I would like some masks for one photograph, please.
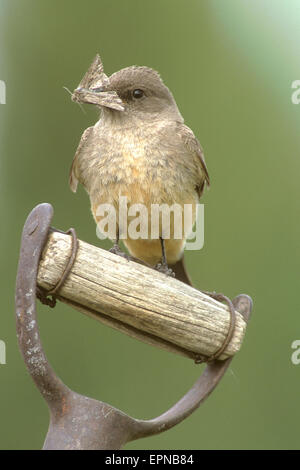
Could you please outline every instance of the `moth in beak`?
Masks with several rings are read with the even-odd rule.
[[[78,86],[74,91],[72,95],[72,100],[79,103],[86,103],[95,105],[101,107],[105,107],[119,111],[124,111],[124,105],[118,94],[114,91],[109,91],[109,79],[104,72],[103,65],[100,56],[97,54],[94,60]]]

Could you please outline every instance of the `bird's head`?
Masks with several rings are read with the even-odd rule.
[[[125,119],[131,118],[139,121],[139,119],[149,121],[166,117],[181,120],[182,119],[172,94],[164,84],[158,73],[154,70],[150,68],[142,66],[133,66],[122,69],[109,77],[104,74],[103,67],[100,57],[97,55],[85,76],[71,97],[75,101],[93,104],[103,109],[104,113],[121,113]]]

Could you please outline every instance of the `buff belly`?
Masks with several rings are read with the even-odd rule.
[[[188,169],[188,166],[183,165],[184,156],[168,153],[168,149],[161,150],[162,141],[157,133],[150,134],[152,127],[146,129],[147,135],[143,134],[142,130],[129,134],[129,130],[121,131],[110,140],[107,149],[103,147],[101,153],[101,160],[95,160],[95,164],[90,166],[90,175],[86,179],[89,183],[88,192],[90,196],[92,212],[97,224],[105,217],[103,213],[99,216],[99,205],[108,204],[116,211],[116,221],[120,234],[120,240],[124,242],[131,255],[153,265],[161,261],[162,255],[160,237],[164,238],[167,260],[169,264],[174,264],[181,258],[185,243],[185,236],[178,238],[177,221],[171,214],[169,234],[161,218],[154,238],[151,229],[153,218],[151,211],[153,204],[172,206],[176,202],[182,209],[185,204],[189,204],[191,213],[189,224],[184,217],[185,233],[191,232],[196,216],[196,205],[198,198],[195,188],[194,177]],[[141,205],[148,213],[139,217],[143,220],[147,219],[148,227],[139,238],[130,232],[130,227],[134,227],[135,220],[139,215],[139,206],[134,207],[138,210],[136,214],[130,215],[127,211],[126,219],[127,226],[125,230],[118,221],[122,206],[120,198],[126,198],[128,212],[135,205]]]
[[[188,195],[177,192],[170,197],[157,185],[143,185],[142,189],[139,183],[128,185],[111,185],[97,194],[96,202],[92,200],[92,212],[98,227],[105,227],[105,234],[108,229],[108,213],[102,210],[101,207],[111,208],[115,212],[116,230],[109,238],[113,240],[117,237],[117,230],[121,240],[125,245],[131,255],[151,265],[155,265],[161,261],[162,253],[160,237],[165,240],[165,248],[168,265],[175,264],[182,256],[185,244],[185,235],[190,233],[195,222],[197,197],[193,195]],[[173,210],[168,213],[168,209],[175,203]],[[184,204],[188,208],[185,217],[184,210]]]

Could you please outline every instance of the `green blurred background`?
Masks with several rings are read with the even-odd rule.
[[[130,64],[147,65],[158,70],[173,93],[186,122],[198,136],[204,149],[212,184],[205,196],[205,246],[201,251],[186,253],[188,267],[197,288],[223,292],[232,297],[245,291],[254,299],[254,311],[243,346],[220,385],[200,409],[180,425],[161,435],[130,443],[125,449],[164,449],[299,448],[299,421],[300,366],[291,363],[291,342],[300,338],[299,302],[299,182],[300,106],[291,103],[291,83],[300,77],[300,4],[298,0],[283,2],[279,0],[86,0],[0,0],[0,79],[7,83],[6,105],[0,104],[1,301],[0,338],[7,343],[7,364],[0,367],[0,449],[34,449],[42,446],[48,428],[48,410],[25,369],[17,346],[14,315],[14,289],[21,231],[27,214],[37,203],[50,202],[55,210],[53,225],[64,230],[73,225],[81,239],[107,248],[111,245],[97,239],[87,196],[81,187],[75,196],[68,187],[68,172],[77,145],[84,129],[95,122],[97,115],[93,107],[86,107],[85,115],[62,87],[75,88],[97,51],[101,54],[107,75]],[[201,373],[201,368],[188,360],[143,344],[104,326],[59,303],[55,311],[38,304],[40,329],[44,346],[51,363],[61,378],[77,392],[106,401],[136,417],[150,418],[164,411],[183,395]]]

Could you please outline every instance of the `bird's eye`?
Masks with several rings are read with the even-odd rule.
[[[139,99],[143,97],[144,95],[144,91],[140,89],[135,89],[132,94],[134,98]]]

